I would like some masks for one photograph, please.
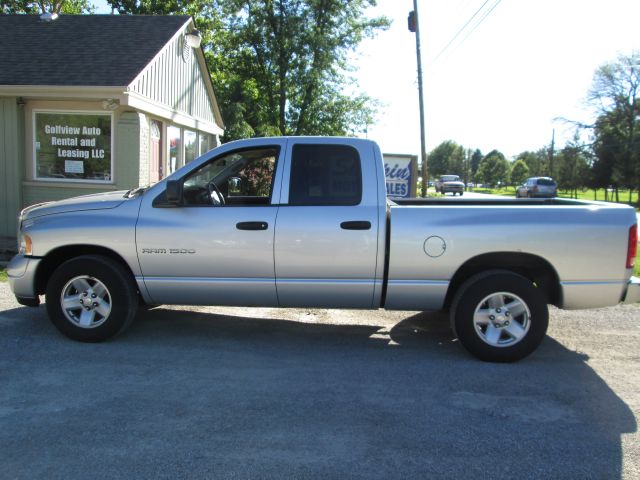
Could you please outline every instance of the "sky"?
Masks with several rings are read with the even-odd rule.
[[[425,132],[427,152],[446,140],[453,140],[467,148],[479,148],[484,154],[497,148],[510,158],[525,150],[536,150],[550,144],[554,128],[557,148],[573,137],[574,127],[557,117],[587,122],[593,118],[584,103],[597,66],[640,48],[640,0],[418,0],[425,99]],[[384,103],[377,122],[368,128],[367,136],[380,144],[383,152],[420,154],[420,137],[415,36],[407,28],[407,13],[413,9],[413,0],[378,0],[377,7],[369,11],[371,15],[384,15],[394,21],[390,29],[364,42],[354,58],[355,77],[361,90]],[[443,54],[435,58],[485,2],[484,8]],[[477,22],[497,2],[493,11],[471,32]]]
[[[549,145],[555,128],[556,147],[560,148],[573,137],[575,128],[557,118],[566,118],[587,123],[593,118],[584,102],[597,66],[640,48],[640,0],[418,0],[425,99],[425,138],[428,152],[445,140],[453,140],[467,148],[479,149],[485,154],[497,148],[510,158],[525,150],[536,150]],[[381,104],[376,123],[368,127],[366,136],[377,141],[385,153],[420,154],[420,133],[415,36],[407,27],[407,15],[413,8],[413,0],[377,0],[377,6],[368,10],[370,16],[384,15],[392,21],[391,27],[374,38],[365,40],[352,57],[354,88],[378,100]],[[96,0],[97,13],[111,13],[105,0]],[[459,31],[457,38],[443,50]],[[462,29],[477,11],[476,16]]]

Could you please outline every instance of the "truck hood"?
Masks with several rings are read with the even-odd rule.
[[[461,181],[446,181],[441,183],[443,183],[443,185],[451,185],[464,186],[464,183]]]
[[[92,194],[75,197],[58,201],[42,203],[30,206],[24,209],[21,213],[21,220],[27,220],[48,215],[77,211],[108,209],[114,208],[126,201],[126,190],[112,192]]]

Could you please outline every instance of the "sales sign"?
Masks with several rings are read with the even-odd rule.
[[[413,185],[415,181],[414,172],[416,167],[417,157],[414,155],[388,154],[383,154],[385,170],[385,177],[387,196],[398,198],[408,198],[416,195],[413,189]]]

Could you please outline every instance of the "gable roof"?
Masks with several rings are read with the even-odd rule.
[[[180,29],[191,19],[187,16],[63,15],[51,22],[44,22],[36,15],[0,15],[0,85],[120,86],[128,86]]]

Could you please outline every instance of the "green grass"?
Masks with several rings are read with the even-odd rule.
[[[592,189],[587,189],[581,190],[579,189],[577,193],[577,199],[594,201],[592,200],[605,201],[605,192],[603,188],[596,191]],[[473,192],[515,197],[515,187],[506,187],[498,189],[496,188],[491,189],[487,188],[473,188]],[[630,204],[634,206],[638,203],[638,192],[633,192],[631,196],[631,203],[629,203],[629,193],[626,189],[619,191],[619,203]],[[558,197],[563,198],[574,198],[571,192],[560,190],[558,193]],[[613,193],[609,191],[607,201],[613,202]]]
[[[504,196],[515,197],[515,189],[508,187],[500,189],[494,188],[495,189],[486,188],[474,188],[467,191],[471,191],[469,192],[488,194]]]
[[[584,190],[578,190],[577,195],[579,200],[592,200],[605,201],[605,191],[602,189],[595,191],[592,189],[586,189]],[[629,193],[626,189],[619,191],[619,203],[624,203],[633,205],[637,204],[638,198],[637,192],[633,192],[631,196],[631,200],[629,200]],[[573,198],[570,192],[561,190],[558,195],[559,197],[568,198]],[[608,192],[608,201],[614,202],[614,192]]]
[[[0,282],[6,282],[7,280],[7,274],[6,269],[2,268],[0,268]]]

